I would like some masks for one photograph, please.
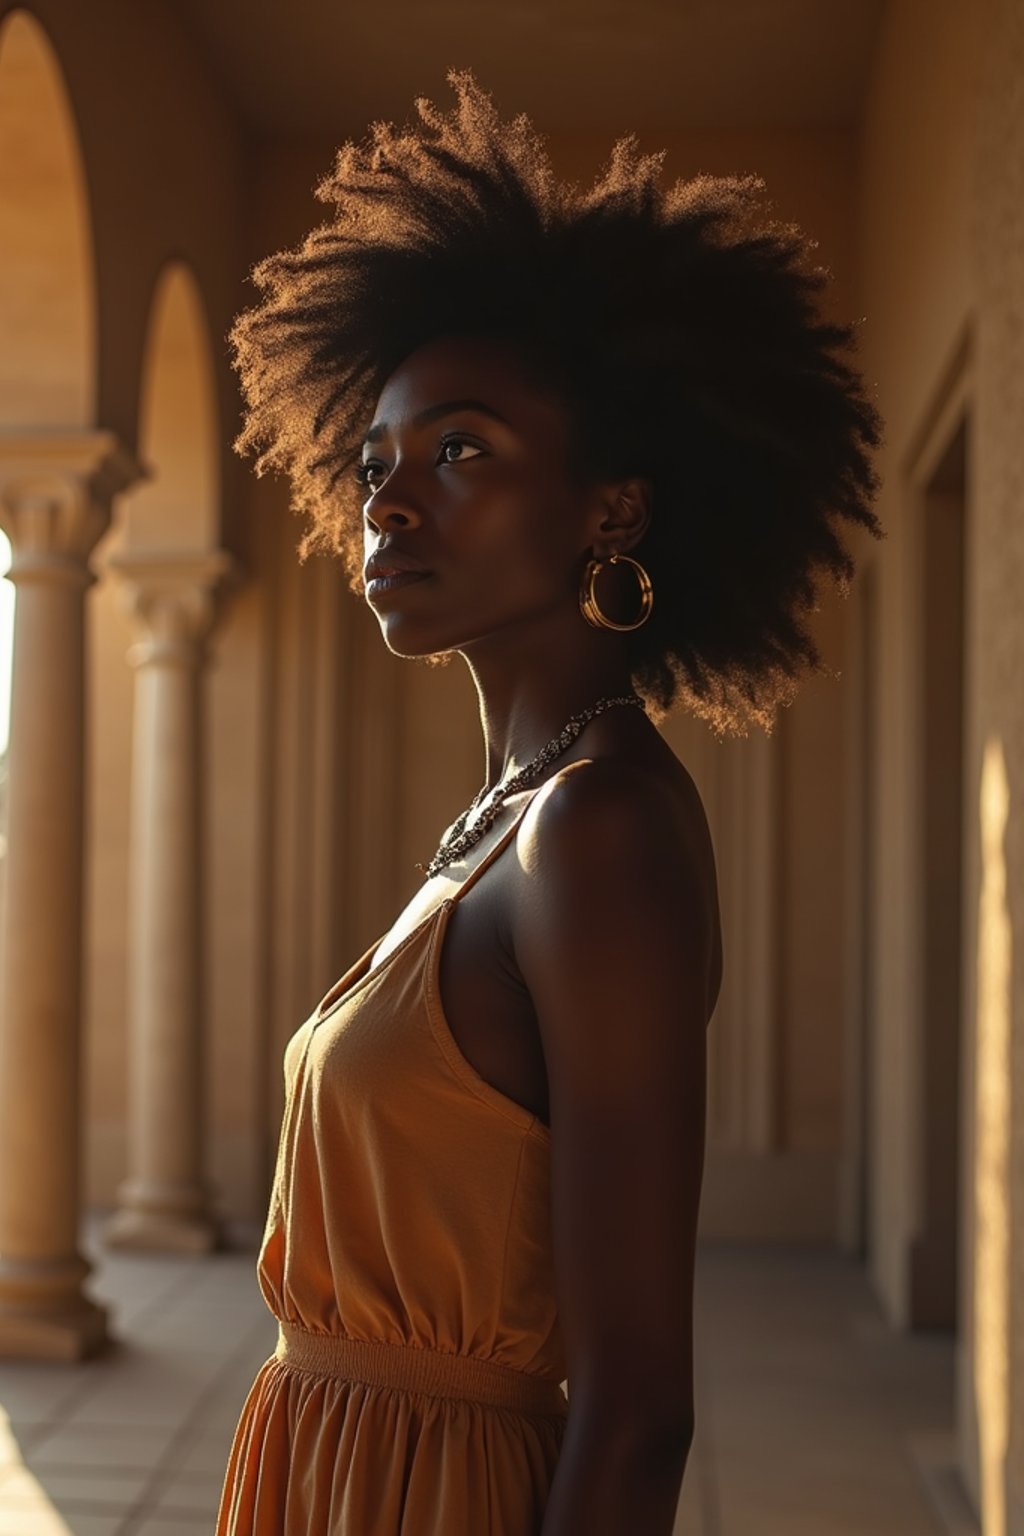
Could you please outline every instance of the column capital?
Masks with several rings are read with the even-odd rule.
[[[110,522],[112,498],[146,473],[112,431],[29,432],[0,430],[0,526],[10,538],[13,558],[9,576],[16,585],[31,580],[69,580],[86,586],[92,579],[87,558]]]
[[[218,618],[227,592],[241,582],[241,567],[226,551],[190,552],[135,552],[123,550],[108,557],[103,568],[117,578],[122,604],[141,632],[139,642],[128,651],[129,663],[138,667],[155,663],[195,665],[202,660],[203,645]]]

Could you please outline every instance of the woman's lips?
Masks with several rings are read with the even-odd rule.
[[[416,571],[401,571],[374,578],[367,583],[365,590],[367,598],[382,596],[407,585],[426,579],[432,573]]]

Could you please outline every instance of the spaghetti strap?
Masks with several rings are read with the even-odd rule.
[[[521,805],[517,808],[509,825],[493,845],[446,900],[446,905],[454,905],[501,853],[513,838],[525,813],[536,794],[550,780],[544,780],[541,784],[535,785]]]

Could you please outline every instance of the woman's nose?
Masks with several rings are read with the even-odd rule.
[[[392,526],[405,528],[419,526],[421,520],[419,515],[413,508],[397,504],[389,505],[366,512],[366,521],[370,528],[380,531]]]
[[[364,509],[367,523],[374,529],[383,529],[389,526],[418,527],[422,520],[413,498],[396,483],[396,471],[392,470],[385,483],[374,494]]]

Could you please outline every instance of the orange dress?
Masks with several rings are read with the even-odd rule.
[[[567,1421],[566,1367],[555,1302],[550,1222],[550,1132],[536,1116],[482,1079],[462,1054],[446,1023],[439,996],[439,956],[453,906],[512,839],[531,794],[482,861],[371,970],[367,967],[381,940],[372,944],[289,1041],[284,1054],[286,1099],[268,1217],[256,1268],[259,1286],[280,1327],[276,1352],[261,1366],[241,1410],[228,1461],[215,1536],[538,1536]]]

